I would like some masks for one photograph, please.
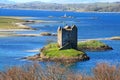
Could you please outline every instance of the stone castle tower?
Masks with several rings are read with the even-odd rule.
[[[63,28],[59,27],[58,30],[58,44],[60,48],[60,50],[65,49],[71,49],[69,48],[77,49],[77,28],[74,24],[73,26],[66,26]]]

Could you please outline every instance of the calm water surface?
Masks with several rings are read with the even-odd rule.
[[[67,24],[69,25],[73,25],[73,24],[77,25],[78,29],[78,35],[79,41],[83,39],[88,39],[105,38],[115,36],[120,36],[120,13],[87,13],[69,12],[51,11],[44,11],[26,10],[14,10],[4,9],[0,9],[0,15],[3,16],[28,16],[32,18],[25,18],[23,19],[34,20],[41,20],[54,21],[58,21],[56,22],[39,23],[33,24],[29,24],[27,25],[37,29],[36,31],[28,31],[16,32],[19,33],[26,33],[28,34],[35,33],[37,34],[43,32],[49,32],[56,33],[58,26],[63,26]],[[41,48],[45,45],[50,41],[52,41],[56,42],[57,39],[56,36],[45,36],[43,37],[6,37],[0,38],[0,70],[4,70],[6,66],[22,65],[28,63],[29,63],[32,61],[24,60],[19,59],[26,56],[30,56],[39,53],[37,52],[27,52],[27,50],[33,50]],[[120,41],[110,40],[100,40],[103,42],[113,47],[114,50],[109,51],[97,52],[86,52],[90,58],[90,60],[88,61],[83,62],[79,62],[72,64],[72,65],[68,67],[73,70],[78,71],[84,70],[88,72],[98,63],[106,62],[111,64],[115,64],[115,65],[119,64],[120,60]],[[63,16],[65,13],[69,16],[73,16],[75,18],[62,18],[59,16]],[[49,18],[48,16],[53,16],[53,18]],[[42,63],[43,62],[39,63],[42,64]]]

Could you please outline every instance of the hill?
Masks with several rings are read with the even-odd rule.
[[[17,9],[30,9],[45,10],[53,10],[57,11],[55,10],[66,11],[71,11],[86,12],[120,12],[120,2],[106,3],[86,3],[82,4],[84,3],[78,4],[64,4],[52,3],[48,3],[36,1],[34,2],[22,3],[18,3],[10,4],[0,3],[0,8],[4,8]]]

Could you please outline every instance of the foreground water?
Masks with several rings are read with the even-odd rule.
[[[77,25],[78,29],[78,35],[79,41],[88,39],[105,38],[115,36],[120,36],[120,13],[85,13],[69,12],[51,11],[44,11],[26,10],[28,11],[20,10],[14,10],[4,9],[0,9],[0,15],[3,16],[29,16],[29,18],[25,18],[23,19],[34,20],[39,20],[56,21],[54,22],[40,23],[32,24],[28,24],[28,26],[30,26],[34,28],[37,28],[37,30],[33,31],[28,31],[16,32],[19,33],[26,33],[28,34],[35,33],[37,34],[43,32],[49,32],[56,33],[58,26],[63,26],[67,24],[69,25],[73,25],[73,24]],[[7,67],[8,67],[16,65],[22,65],[27,63],[31,63],[33,61],[23,60],[21,59],[22,57],[29,56],[39,53],[37,52],[28,52],[28,50],[35,50],[41,48],[45,45],[52,41],[56,42],[57,39],[56,36],[42,36],[40,37],[1,37],[0,40],[0,70],[4,70],[6,66]],[[79,62],[72,64],[72,65],[68,67],[73,70],[78,71],[84,70],[88,72],[98,63],[101,63],[106,62],[110,64],[113,64],[118,65],[120,61],[120,41],[110,40],[103,40],[101,41],[111,46],[112,46],[114,50],[109,51],[97,52],[86,52],[90,58],[90,60],[88,61],[83,62]],[[59,16],[63,16],[65,13],[69,16],[73,16],[75,18],[62,18]],[[51,18],[47,17],[49,16],[54,16]],[[40,62],[40,64],[43,64],[43,62]]]

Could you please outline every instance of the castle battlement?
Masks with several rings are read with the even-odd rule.
[[[73,26],[65,26],[64,28],[60,27],[58,29],[58,44],[60,47],[60,49],[71,49],[69,48],[77,49],[77,28],[74,24]]]

